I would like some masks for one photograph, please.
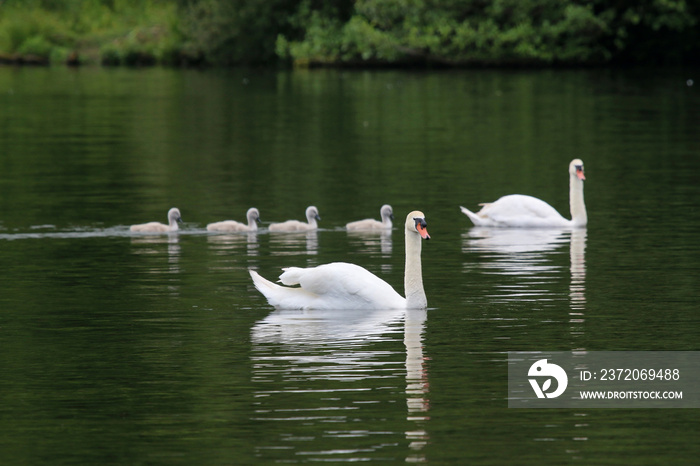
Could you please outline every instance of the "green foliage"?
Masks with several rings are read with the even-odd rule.
[[[266,63],[276,59],[276,40],[279,33],[292,31],[290,17],[296,10],[298,2],[283,0],[181,0],[180,14],[181,30],[186,38],[184,48],[189,55],[203,56],[207,62],[222,64],[247,63]]]
[[[685,51],[698,49],[697,37],[693,31],[697,23],[698,11],[692,12],[684,0],[647,0],[612,2],[600,0],[594,2],[579,0],[357,0],[348,21],[340,21],[309,2],[302,2],[294,21],[305,25],[303,33],[297,38],[280,35],[277,40],[277,53],[282,57],[301,62],[337,63],[370,62],[418,62],[450,64],[501,64],[604,63],[629,57],[638,60],[665,52],[653,49],[660,41],[679,42],[684,35],[693,37]]]
[[[54,44],[70,44],[74,39],[74,35],[55,17],[42,11],[30,12],[20,10],[10,14],[5,9],[0,17],[0,50],[7,53],[17,53],[32,54],[48,58]]]
[[[157,60],[172,61],[173,49],[180,48],[177,44],[182,39],[177,30],[177,7],[170,2],[163,0],[66,0],[62,1],[40,0],[5,0],[0,9],[0,53],[39,56],[55,62],[64,62],[73,54],[81,55],[81,61],[98,61],[114,64],[125,63],[130,61],[151,63]]]
[[[100,51],[101,63],[107,66],[116,66],[121,65],[123,60],[121,50],[117,46],[112,43],[108,43],[101,47]]]
[[[279,60],[302,64],[426,64],[463,65],[480,64],[511,65],[590,64],[616,62],[688,62],[700,56],[700,2],[683,0],[459,0],[54,0],[0,0],[0,54],[31,55],[62,62],[70,55],[77,53],[84,59],[110,64],[163,64],[209,63],[213,64],[268,63]]]
[[[31,55],[48,59],[51,55],[53,45],[48,40],[41,36],[32,36],[23,42],[21,46],[17,50],[17,52],[23,55]]]
[[[595,5],[596,10],[609,21],[611,34],[606,38],[610,48],[620,60],[635,62],[662,62],[667,61],[680,62],[689,57],[694,57],[697,62],[700,38],[698,28],[700,17],[700,4],[696,2],[689,3],[685,0],[660,0],[626,1],[613,4],[604,0],[596,0]]]
[[[593,14],[590,8],[554,0],[536,2],[523,0],[465,1],[440,2],[416,0],[358,0],[355,4],[355,13],[348,22],[331,29],[334,42],[341,44],[339,58],[344,61],[360,60],[401,61],[430,61],[453,64],[475,62],[489,63],[510,62],[528,63],[562,61],[584,61],[603,57],[602,51],[596,49],[595,44],[606,28]],[[314,59],[308,53],[309,49],[323,49],[318,43],[327,43],[328,28],[320,31],[313,20],[300,44],[289,42],[288,49],[293,59]],[[324,52],[332,52],[333,48],[327,48]]]

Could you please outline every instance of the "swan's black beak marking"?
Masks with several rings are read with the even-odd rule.
[[[416,229],[423,239],[429,240],[430,236],[427,231],[427,224],[425,219],[423,218],[413,218],[413,219],[415,223],[415,227]]]

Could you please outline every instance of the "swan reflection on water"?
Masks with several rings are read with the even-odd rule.
[[[169,283],[167,288],[173,296],[179,295],[180,287],[179,283],[181,248],[178,233],[173,232],[163,235],[137,235],[131,236],[132,253],[139,255],[158,255],[163,254],[163,245],[167,245],[167,264],[160,260],[154,263],[153,267],[145,268],[150,274],[169,274],[168,282]],[[159,278],[154,286],[159,287],[163,284]]]
[[[131,245],[137,247],[132,250],[136,254],[162,254],[162,249],[161,245],[167,244],[168,262],[171,264],[177,264],[179,261],[181,249],[179,242],[179,235],[176,233],[170,233],[163,235],[137,235],[131,236]]]
[[[240,233],[213,234],[207,235],[207,240],[215,255],[228,255],[240,249],[244,249],[247,254],[251,256],[259,256],[258,232],[244,232]]]
[[[307,255],[317,255],[318,251],[318,230],[312,230],[305,232],[294,233],[284,232],[276,232],[270,233],[270,237],[271,255],[277,256],[298,255],[301,251],[305,251]]]
[[[503,228],[492,228],[474,227],[463,234],[464,249],[501,254],[540,253],[554,250],[569,242],[565,235],[566,231],[559,229],[525,229]]]
[[[361,252],[374,253],[380,252],[383,257],[392,255],[392,234],[391,230],[378,230],[376,231],[348,231],[347,235],[350,240],[351,244],[356,244],[362,246]]]
[[[584,330],[586,302],[585,292],[586,270],[585,253],[587,234],[586,229],[578,229],[571,232],[570,261],[570,274],[571,276],[569,290],[570,309],[569,313],[570,317],[570,333],[574,339],[580,338],[584,334]],[[572,341],[574,350],[583,350],[583,346],[578,346]]]
[[[550,282],[562,275],[564,267],[554,264],[554,255],[566,253],[561,250],[568,243],[570,251],[570,297],[573,309],[585,306],[585,250],[587,234],[587,229],[560,230],[556,229],[518,229],[496,228],[473,228],[463,234],[463,252],[476,252],[488,261],[478,264],[484,273],[519,277],[527,281],[503,286],[505,290],[511,289],[512,293],[504,295],[516,298],[545,296],[551,293],[545,290],[527,290],[528,285],[535,286]]]
[[[372,255],[379,253],[382,258],[391,258],[393,248],[392,239],[392,230],[371,230],[347,231],[347,235],[351,245],[359,247],[358,251],[364,253]],[[392,265],[389,263],[384,263],[380,266],[382,271],[387,273],[392,271]]]
[[[397,453],[408,460],[421,460],[423,447],[427,441],[425,427],[429,405],[427,398],[428,382],[422,339],[427,314],[425,310],[379,310],[375,311],[341,310],[276,310],[255,324],[251,331],[252,353],[252,382],[257,385],[255,421],[284,422],[286,432],[304,432],[311,423],[325,428],[323,436],[307,438],[299,447],[304,449],[307,459],[355,461],[368,460],[367,448],[353,450],[353,438],[379,436],[378,443],[385,442],[388,435],[399,435],[408,442],[409,449]],[[397,401],[395,393],[403,393],[398,399],[405,400],[402,417],[410,424],[392,418],[385,411]],[[259,455],[273,454],[283,444],[287,449],[291,444],[282,437],[270,440],[271,444],[260,449]],[[325,449],[328,437],[337,443],[349,438],[348,449],[332,450]],[[402,426],[399,431],[391,430],[398,422]],[[402,339],[403,347],[395,344]],[[380,415],[376,409],[384,409]]]
[[[246,267],[254,266],[257,262],[259,254],[259,247],[258,234],[255,230],[250,232],[236,232],[221,234],[211,234],[207,235],[207,241],[210,249],[215,256],[217,256],[217,260],[210,266],[212,270],[234,270],[242,267],[241,257],[247,257]]]
[[[463,234],[463,252],[476,252],[487,261],[477,263],[483,273],[510,276],[515,280],[501,280],[495,285],[498,291],[488,297],[512,301],[552,299],[554,292],[547,285],[553,282],[561,275],[562,267],[553,262],[553,255],[563,253],[560,249],[570,241],[565,231],[556,229],[518,229],[496,228],[474,228]]]
[[[586,301],[585,294],[586,267],[585,256],[587,233],[586,228],[574,229],[521,229],[499,228],[473,228],[463,234],[463,252],[476,252],[487,261],[478,263],[482,273],[509,276],[511,280],[502,280],[495,286],[499,291],[487,297],[499,301],[536,301],[541,302],[557,298],[554,283],[560,280],[566,272],[566,266],[556,265],[556,255],[565,254],[564,247],[569,244],[569,291],[568,295],[569,313],[570,333],[574,338],[583,334],[583,327]]]

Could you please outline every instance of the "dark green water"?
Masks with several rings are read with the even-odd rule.
[[[7,464],[246,464],[368,461],[386,463],[423,462],[435,464],[692,464],[700,453],[697,410],[515,410],[507,408],[507,350],[700,350],[700,249],[697,232],[700,227],[700,107],[697,70],[663,70],[391,72],[296,71],[292,72],[0,68],[0,460]],[[359,263],[402,290],[403,238],[398,228],[388,237],[346,234],[345,222],[378,215],[383,203],[393,204],[399,226],[410,209],[425,211],[432,240],[423,247],[423,274],[430,307],[427,312],[275,312],[250,284],[249,267],[272,279],[283,266],[306,266],[341,260]],[[585,161],[589,229],[577,232],[501,232],[473,230],[460,209],[516,192],[540,197],[568,217],[568,162],[577,156]],[[301,217],[311,203],[321,210],[321,230],[311,235],[208,235],[206,223],[231,218],[242,220],[248,207],[259,207],[263,223]],[[129,235],[128,224],[164,219],[171,206],[179,206],[186,224],[179,235],[148,237]]]

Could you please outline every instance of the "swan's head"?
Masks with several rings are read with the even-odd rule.
[[[429,240],[430,236],[427,230],[427,224],[425,219],[425,215],[419,211],[413,211],[407,215],[405,227],[407,231],[414,232],[418,233],[423,239]]]
[[[253,207],[254,208],[250,208],[247,212],[247,218],[249,222],[252,220],[256,221],[257,223],[261,223],[260,216],[258,209]]]
[[[306,214],[307,220],[308,220],[310,224],[312,219],[316,219],[318,221],[322,220],[321,219],[318,210],[315,206],[309,206],[306,210]]]
[[[580,180],[585,180],[583,161],[580,159],[575,159],[570,162],[569,168],[569,172],[571,176],[576,176]]]
[[[394,219],[393,212],[393,210],[391,206],[387,204],[386,204],[382,206],[380,210],[380,214],[382,219],[389,218],[392,220]]]
[[[168,219],[170,224],[173,224],[174,222],[178,222],[182,223],[181,215],[179,209],[177,208],[171,208],[168,213]]]

